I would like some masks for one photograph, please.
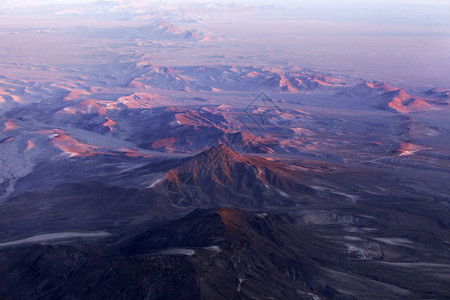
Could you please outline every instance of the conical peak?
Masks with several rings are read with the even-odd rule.
[[[223,161],[236,160],[240,161],[244,159],[244,157],[230,149],[223,144],[219,144],[219,145],[213,147],[201,153],[196,156],[198,158],[205,158],[211,160],[219,160]]]

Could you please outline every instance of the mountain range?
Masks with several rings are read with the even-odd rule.
[[[5,14],[0,30],[0,178],[0,299],[445,299],[449,298],[450,158],[449,88],[444,77],[446,51],[426,48],[442,35],[431,25],[417,33],[417,26],[391,35],[386,26],[365,24],[357,28],[342,22],[298,20],[300,8],[253,4],[219,3],[149,3],[141,1],[99,1],[66,11],[63,4],[38,8],[39,18],[23,15],[17,20]],[[57,12],[48,20],[45,11]]]

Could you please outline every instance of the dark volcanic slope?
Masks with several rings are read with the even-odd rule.
[[[406,299],[441,298],[450,296],[445,283],[445,277],[430,277],[410,269],[372,261],[355,260],[355,254],[346,252],[338,243],[331,242],[318,234],[310,227],[295,225],[283,218],[265,214],[257,215],[231,208],[224,208],[217,210],[197,210],[183,218],[157,226],[135,236],[107,245],[74,244],[60,245],[40,245],[11,249],[0,249],[0,297],[20,299],[62,298],[67,299],[321,299]]]
[[[319,249],[314,239],[302,234],[293,239],[289,232],[281,228],[291,226],[274,217],[259,217],[234,209],[222,209],[218,210],[197,210],[180,220],[174,221],[151,229],[119,244],[117,248],[111,247],[105,248],[81,244],[69,245],[36,245],[32,247],[0,252],[0,281],[5,284],[0,285],[0,296],[29,299],[52,298],[99,299],[125,298],[144,299],[229,299],[248,298],[252,296],[265,298],[269,296],[292,299],[309,294],[311,287],[307,284],[305,272],[311,274],[315,264],[313,260],[305,255],[301,249],[281,244],[286,242],[306,248],[311,247]]]
[[[160,193],[160,197],[166,197],[173,204],[177,206],[222,206],[253,207],[288,206],[307,201],[307,196],[313,194],[314,190],[304,184],[306,177],[291,170],[286,166],[263,158],[243,156],[221,145],[203,152],[189,159],[178,167],[172,169],[166,174],[165,178],[155,185],[154,189]]]
[[[315,190],[305,185],[306,177],[303,173],[296,173],[284,165],[261,158],[243,156],[223,146],[219,146],[188,158],[128,158],[123,156],[97,156],[94,160],[86,158],[71,158],[67,160],[56,160],[49,164],[37,165],[35,171],[16,181],[9,201],[4,202],[0,212],[1,240],[6,241],[22,238],[35,234],[69,230],[114,230],[147,221],[156,222],[181,216],[195,208],[227,207],[254,208],[289,207],[306,203],[312,199]]]

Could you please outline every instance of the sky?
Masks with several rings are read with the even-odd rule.
[[[71,9],[80,7],[86,9],[95,6],[95,12],[101,12],[102,8],[109,11],[114,18],[120,18],[120,13],[126,15],[143,13],[137,9],[158,6],[162,4],[166,7],[198,2],[222,4],[232,3],[246,5],[264,5],[289,8],[284,11],[287,18],[298,18],[335,21],[402,24],[426,26],[433,26],[450,27],[450,1],[446,0],[329,0],[268,0],[224,1],[216,0],[196,1],[176,0],[166,1],[132,0],[28,0],[21,1],[13,0],[2,0],[0,4],[0,13],[9,15],[22,14],[53,14],[60,11],[77,11]],[[116,8],[111,11],[112,7]]]

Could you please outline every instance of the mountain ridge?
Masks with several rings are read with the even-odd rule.
[[[200,207],[204,205],[237,205],[237,207],[260,207],[264,205],[273,205],[290,206],[303,202],[308,195],[314,194],[315,190],[306,185],[307,177],[289,169],[286,165],[259,157],[251,157],[242,155],[228,148],[224,145],[219,145],[186,159],[178,166],[168,171],[164,177],[153,188],[162,195],[166,195],[169,201],[178,206],[193,206]]]

